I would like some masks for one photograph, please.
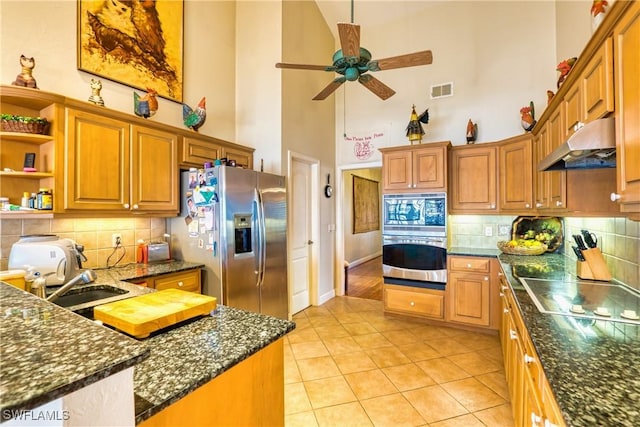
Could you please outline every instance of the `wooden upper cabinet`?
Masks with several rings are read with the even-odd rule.
[[[89,211],[120,212],[138,211],[143,212],[177,213],[179,209],[178,190],[177,136],[172,133],[136,125],[131,125],[127,122],[84,111],[67,108],[67,129],[65,159],[66,168],[64,209],[68,211],[80,210]]]
[[[499,169],[500,210],[509,210],[522,212],[526,212],[533,209],[533,162],[532,139],[531,135],[527,133],[521,136],[513,138],[504,142],[498,147],[499,159],[498,171]]]
[[[451,182],[449,196],[450,208],[451,212],[486,212],[497,211],[497,177],[496,163],[497,153],[495,145],[488,146],[482,144],[478,145],[453,146],[450,153],[451,167]]]
[[[191,167],[202,168],[205,162],[213,162],[213,160],[221,158],[221,154],[222,150],[221,146],[210,141],[200,138],[188,136],[182,137],[182,143],[180,153],[180,164],[185,167]]]
[[[236,166],[241,167],[247,169],[253,169],[253,149],[227,146],[223,146],[222,149],[221,157],[227,159],[227,161],[232,160],[236,160]]]
[[[179,212],[179,174],[177,158],[177,135],[156,129],[133,125],[132,131],[131,180],[131,191],[130,208],[135,211]]]
[[[548,132],[548,126],[545,125],[534,139],[533,146],[533,151],[534,155],[533,162],[533,169],[534,201],[536,209],[549,209],[549,194],[550,190],[549,185],[550,172],[542,172],[537,170],[537,165],[549,152],[548,147],[549,143]]]
[[[602,117],[614,111],[613,61],[613,45],[612,38],[608,37],[596,52],[582,72],[577,82],[571,86],[565,94],[561,105],[564,127],[561,139],[565,140],[584,124]]]
[[[620,210],[635,219],[640,219],[640,76],[640,2],[632,2],[625,15],[617,24],[614,29],[614,38],[616,81],[616,121],[617,193],[612,197],[617,198],[620,205]]]
[[[566,190],[566,171],[550,171],[542,173],[549,173],[549,178],[548,209],[557,210],[562,210],[566,208],[567,193]],[[563,132],[562,117],[560,111],[555,111],[549,118],[547,123],[548,129],[548,137],[547,152],[545,156],[554,150],[564,142]]]
[[[451,142],[442,142],[425,144],[417,146],[410,146],[386,148],[381,149],[383,156],[383,190],[389,192],[441,191],[447,191],[447,155]]]
[[[614,111],[614,80],[613,76],[614,72],[613,59],[613,41],[612,37],[608,37],[596,53],[590,60],[586,68],[583,72],[580,84],[582,89],[582,103],[581,107],[582,121],[586,123],[605,116]]]
[[[64,210],[70,210],[129,211],[128,205],[130,198],[130,130],[127,122],[73,109],[66,109],[67,128],[65,158],[65,168],[67,172],[65,178]]]

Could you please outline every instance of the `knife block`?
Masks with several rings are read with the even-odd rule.
[[[606,281],[610,281],[612,278],[600,249],[596,247],[581,251],[586,261],[578,261],[577,268],[577,274],[579,278]]]
[[[578,260],[576,263],[576,269],[577,277],[581,279],[585,279],[592,280],[594,279],[593,273],[590,268],[588,263],[586,261],[582,261]]]

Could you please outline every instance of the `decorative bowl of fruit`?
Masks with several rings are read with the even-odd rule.
[[[543,255],[548,249],[547,245],[538,240],[532,239],[513,239],[509,241],[498,241],[497,246],[503,253],[515,255]]]

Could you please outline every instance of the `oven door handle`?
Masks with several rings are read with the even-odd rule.
[[[396,236],[383,236],[383,245],[388,244],[412,244],[436,246],[442,248],[446,248],[446,239],[430,238],[411,238]]]

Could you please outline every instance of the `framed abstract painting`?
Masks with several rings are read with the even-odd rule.
[[[78,69],[120,83],[143,90],[153,89],[162,97],[179,102],[183,101],[183,0],[78,0]]]

